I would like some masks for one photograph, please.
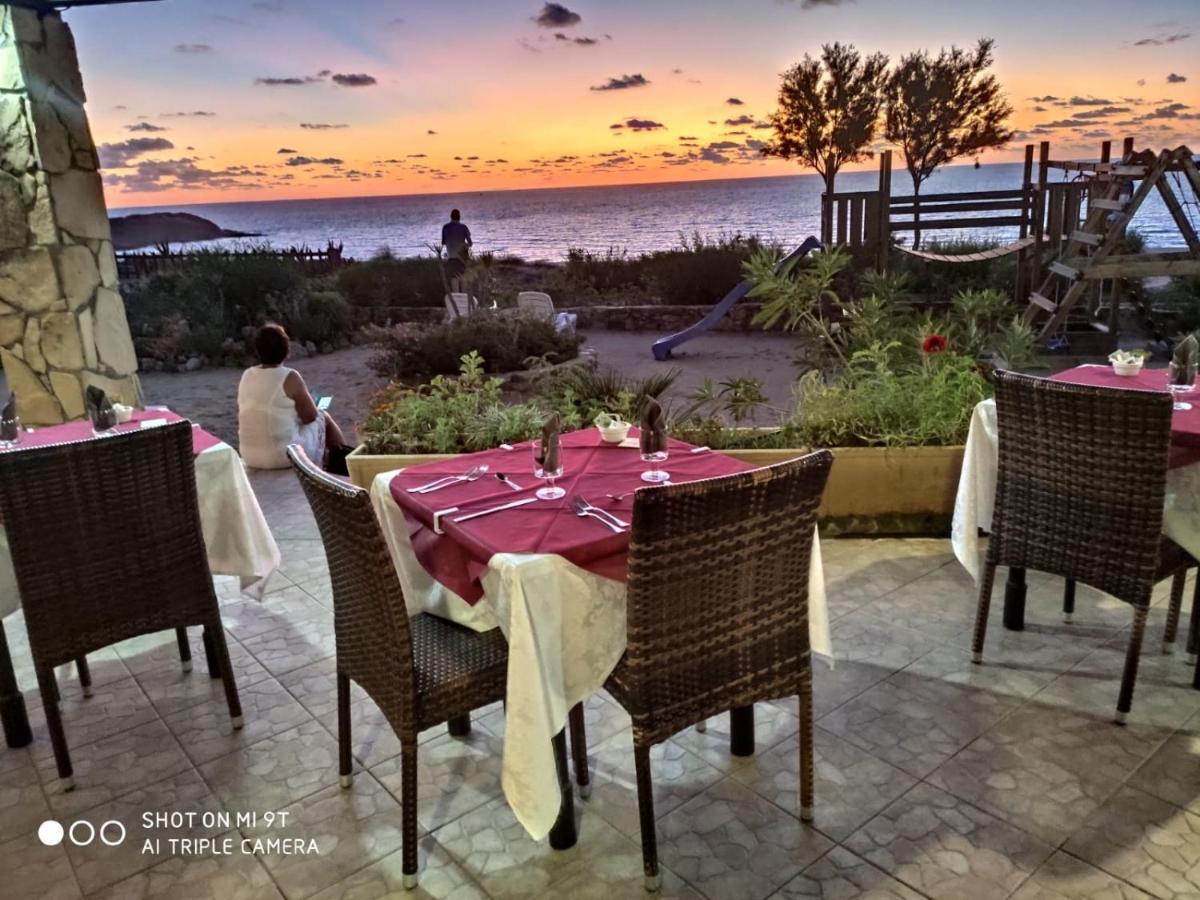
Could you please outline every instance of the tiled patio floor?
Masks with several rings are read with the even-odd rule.
[[[798,722],[794,700],[758,706],[756,757],[731,757],[725,720],[679,734],[652,754],[665,897],[752,898],[1075,898],[1194,897],[1200,895],[1200,691],[1193,691],[1184,655],[1159,656],[1165,589],[1158,593],[1129,727],[1111,725],[1129,614],[1121,603],[1081,590],[1075,625],[1061,625],[1057,582],[1031,575],[1028,630],[1016,635],[1001,630],[998,597],[984,667],[968,662],[974,595],[969,579],[938,540],[829,540],[824,551],[838,666],[816,665],[817,814],[812,828],[798,822]],[[351,793],[337,788],[331,598],[319,539],[293,477],[287,472],[254,476],[256,489],[284,554],[265,604],[239,598],[231,578],[219,582],[246,716],[246,729],[232,734],[218,683],[207,678],[199,645],[195,672],[181,674],[173,633],[138,639],[91,657],[95,695],[83,700],[73,672],[62,674],[63,711],[77,773],[77,791],[60,792],[21,626],[7,622],[36,734],[31,748],[0,751],[0,898],[353,898],[400,896],[399,745],[370,700],[359,694],[353,708],[358,775]],[[504,721],[500,707],[479,711],[470,737],[456,740],[440,728],[424,734],[420,764],[421,886],[413,897],[643,897],[629,718],[602,695],[587,706],[593,795],[579,804],[580,841],[567,853],[530,841],[509,811],[498,785]],[[318,856],[173,856],[166,845],[144,853],[141,814],[158,810],[290,813],[286,827],[198,822],[155,837],[315,838]],[[131,836],[121,847],[42,846],[35,834],[39,822],[121,820]]]

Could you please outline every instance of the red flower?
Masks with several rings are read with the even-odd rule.
[[[932,354],[942,352],[948,349],[948,344],[947,340],[944,336],[937,334],[931,334],[926,336],[922,343],[922,349],[925,354]]]

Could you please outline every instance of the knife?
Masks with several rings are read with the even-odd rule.
[[[513,508],[522,506],[537,501],[538,497],[530,497],[478,511],[462,516],[455,517],[453,521],[457,523]]]

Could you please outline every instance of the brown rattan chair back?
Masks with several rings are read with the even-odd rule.
[[[808,601],[809,570],[817,511],[834,457],[824,449],[793,461],[728,476],[640,491],[635,495],[629,560],[627,644],[622,677],[635,730],[649,740],[658,741],[684,727],[725,710],[761,700],[798,694],[799,675],[809,658]]]
[[[1168,394],[1061,383],[1003,371],[996,373],[995,386],[999,442],[999,457],[992,533],[988,548],[989,563],[1034,569],[1078,580],[1133,604],[1148,604],[1158,572],[1173,401]]]
[[[372,697],[398,733],[408,733],[415,717],[415,683],[412,638],[403,592],[367,492],[344,481],[332,477],[314,465],[299,445],[292,445],[287,451],[317,522],[326,553],[334,603],[337,671],[360,685]]]
[[[103,438],[0,453],[0,514],[6,527],[35,665],[53,667],[131,637],[188,624],[220,623],[198,510],[191,424],[180,422],[153,429],[133,431]]]

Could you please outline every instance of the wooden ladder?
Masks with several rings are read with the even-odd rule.
[[[1064,323],[1072,308],[1083,295],[1087,287],[1086,273],[1091,266],[1109,256],[1121,243],[1124,230],[1141,204],[1155,190],[1172,158],[1165,150],[1148,169],[1138,166],[1113,166],[1093,181],[1087,216],[1079,229],[1072,231],[1062,245],[1059,258],[1049,264],[1045,278],[1039,287],[1031,293],[1022,320],[1031,326],[1042,314],[1050,314],[1038,334],[1043,338],[1049,337]],[[1139,187],[1128,201],[1119,200],[1121,186],[1135,179],[1141,179]],[[1092,326],[1105,333],[1109,330],[1107,325],[1094,321]]]

